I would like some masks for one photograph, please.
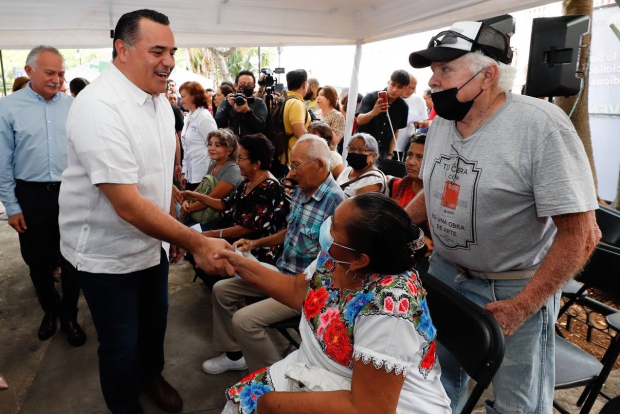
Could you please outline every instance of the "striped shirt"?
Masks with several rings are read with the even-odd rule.
[[[311,196],[307,197],[301,188],[297,188],[293,194],[293,198],[290,207],[290,212],[287,218],[288,227],[284,242],[283,254],[277,263],[278,270],[287,274],[295,274],[302,273],[316,258],[320,251],[319,240],[319,230],[323,221],[333,214],[338,205],[347,198],[330,173],[326,179]]]

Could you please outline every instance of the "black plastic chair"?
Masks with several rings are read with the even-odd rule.
[[[437,352],[443,355],[439,360],[441,366],[445,367],[452,364],[459,364],[476,383],[461,413],[468,414],[472,412],[485,389],[489,386],[503,360],[505,345],[504,336],[498,323],[492,315],[436,278],[424,272],[420,272],[424,287],[427,292],[427,299],[433,324],[438,329],[438,351],[442,346],[447,352]]]
[[[616,247],[620,247],[620,211],[611,208],[603,205],[599,205],[599,209],[595,211],[597,223],[601,231],[602,235],[601,241],[605,243]]]
[[[585,414],[589,413],[599,394],[608,400],[610,397],[600,392],[620,352],[620,313],[615,309],[586,296],[576,295],[569,299],[560,312],[560,317],[574,303],[584,306],[596,312],[606,316],[609,327],[616,332],[603,358],[599,361],[583,350],[556,335],[556,351],[555,355],[556,375],[555,389],[563,389],[586,386],[576,405],[582,407],[579,414]],[[600,243],[596,248],[591,258],[582,271],[575,279],[583,284],[582,289],[595,288],[610,293],[620,295],[620,249]],[[563,414],[569,414],[560,404],[554,401],[554,407]]]
[[[604,406],[599,414],[616,414],[620,413],[620,397],[616,397],[611,400]]]

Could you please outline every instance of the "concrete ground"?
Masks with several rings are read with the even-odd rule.
[[[98,376],[97,343],[96,334],[88,308],[82,297],[79,304],[79,321],[88,336],[87,344],[77,349],[67,344],[64,333],[60,331],[50,340],[42,342],[37,339],[36,333],[43,315],[28,275],[28,270],[21,258],[17,234],[9,227],[6,221],[0,221],[0,371],[9,383],[9,389],[0,391],[0,414],[87,414],[108,413],[101,393]],[[212,316],[210,291],[199,282],[192,283],[193,272],[189,263],[183,261],[179,264],[171,266],[169,281],[170,307],[166,340],[166,363],[164,375],[179,391],[184,401],[184,413],[214,414],[220,412],[225,402],[224,390],[243,376],[245,372],[234,372],[213,376],[202,373],[201,365],[204,360],[217,355],[212,348]],[[579,412],[574,405],[579,395],[578,390],[557,391],[556,397],[575,413]],[[607,392],[614,396],[620,394],[620,375],[614,370],[607,384]],[[284,354],[290,351],[287,342],[275,331],[272,336]],[[147,414],[164,413],[144,397],[143,406]],[[599,412],[604,402],[599,399],[592,413]],[[475,412],[484,413],[482,407]],[[0,203],[0,212],[4,210]]]

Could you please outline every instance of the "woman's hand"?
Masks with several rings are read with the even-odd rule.
[[[186,201],[197,201],[200,194],[194,191],[193,191],[186,190],[182,192],[183,200]]]
[[[229,250],[223,250],[215,254],[215,259],[225,259],[234,267],[236,272],[242,274],[248,271],[250,265],[254,265],[256,262],[253,260],[246,258],[240,254],[236,252]]]
[[[245,239],[242,238],[233,243],[233,247],[241,252],[249,251],[257,247],[256,245],[256,241],[255,240],[251,240]]]

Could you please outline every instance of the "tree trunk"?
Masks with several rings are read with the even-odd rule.
[[[598,188],[597,177],[592,148],[591,134],[589,122],[588,99],[588,93],[589,85],[587,69],[590,55],[591,32],[583,36],[583,42],[584,48],[581,48],[580,59],[577,70],[583,74],[584,84],[581,95],[569,97],[557,97],[555,103],[570,115],[577,99],[579,100],[572,114],[571,119],[579,136],[583,143],[591,168],[597,195],[598,198]],[[581,14],[588,15],[592,21],[593,5],[593,0],[563,0],[563,14],[568,15]]]
[[[226,61],[226,57],[230,56],[234,52],[236,48],[230,48],[222,50],[215,48],[207,48],[211,51],[212,55],[216,62],[218,67],[219,67],[221,76],[224,81],[234,82],[232,78]]]

